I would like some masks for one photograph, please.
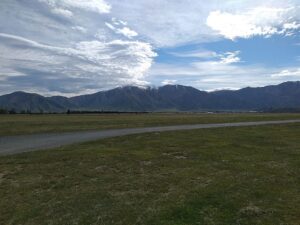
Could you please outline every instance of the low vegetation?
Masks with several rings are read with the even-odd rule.
[[[233,122],[252,121],[271,120],[294,119],[300,119],[300,114],[263,114],[255,113],[233,114],[203,114],[199,113],[197,114],[167,113],[163,114],[157,113],[150,113],[148,114],[109,114],[87,115],[5,115],[0,115],[0,135],[12,135],[27,134],[51,132],[62,132],[88,130],[114,129],[119,128],[139,127],[160,126],[186,124],[209,123],[220,123]]]
[[[233,128],[223,128],[204,130],[145,134],[104,140],[61,148],[55,150],[29,153],[12,156],[0,157],[0,224],[12,224],[33,225],[50,224],[54,225],[69,224],[138,225],[185,225],[189,224],[218,225],[299,225],[300,217],[300,124],[287,125]]]
[[[0,108],[0,114],[8,114],[9,112],[7,110]]]

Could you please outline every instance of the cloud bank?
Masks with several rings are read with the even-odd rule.
[[[57,94],[70,95],[88,93],[124,85],[145,85],[145,76],[156,56],[150,43],[134,39],[138,34],[130,28],[126,22],[114,18],[110,15],[111,5],[102,0],[44,0],[34,1],[34,7],[19,1],[4,0],[1,4],[0,11],[0,19],[5,19],[6,23],[0,23],[0,49],[1,54],[0,61],[0,85],[2,93],[17,90],[34,91],[50,95]],[[10,9],[11,5],[23,13],[16,17],[15,13]]]
[[[288,79],[299,79],[299,69],[296,65],[267,67],[263,65],[252,64],[244,59],[243,51],[238,47],[227,50],[217,43],[224,41],[237,42],[244,40],[251,42],[255,37],[268,38],[276,36],[298,38],[300,27],[299,0],[245,0],[241,1],[233,0],[224,1],[214,0],[209,1],[189,0],[184,1],[164,0],[32,0],[25,1],[14,0],[0,0],[0,94],[19,90],[37,92],[50,95],[75,95],[99,91],[125,85],[154,85],[180,83],[208,90],[222,88],[237,88],[246,85],[255,85],[274,83]],[[160,51],[169,52],[167,56],[157,57]],[[189,48],[196,45],[195,49]],[[294,48],[300,48],[295,44]]]

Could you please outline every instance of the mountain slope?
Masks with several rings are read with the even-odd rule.
[[[7,95],[0,96],[0,108],[9,109],[15,109],[16,111],[47,112],[64,112],[69,109],[76,110],[121,111],[190,111],[213,110],[258,110],[274,108],[300,108],[300,82],[287,82],[282,84],[257,88],[246,88],[235,91],[228,91],[228,90],[212,92],[206,92],[190,87],[179,85],[169,85],[158,88],[142,88],[130,86],[104,91],[89,95],[85,95],[69,98],[59,96],[49,97],[44,97],[40,95],[21,92],[17,92]]]
[[[96,94],[80,96],[71,98],[72,101],[77,103],[81,108],[85,109],[89,109],[109,111],[153,111],[157,108],[161,108],[164,104],[164,102],[158,99],[154,89],[149,88],[145,89],[136,87],[128,86],[129,87],[117,88],[112,90],[96,93]]]
[[[212,93],[213,98],[215,101],[213,106],[217,109],[231,109],[248,110],[252,110],[272,108],[300,108],[300,82],[287,82],[279,85],[269,86],[257,88],[250,88],[250,87],[235,91],[221,91]]]
[[[16,92],[11,94],[0,96],[0,108],[11,110],[13,109],[19,112],[23,111],[40,112],[61,112],[65,111],[65,107],[57,102],[37,94],[33,94],[22,92]]]

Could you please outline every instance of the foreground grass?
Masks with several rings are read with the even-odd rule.
[[[0,157],[0,224],[40,225],[45,224],[62,225],[84,224],[123,225],[143,224],[152,225],[185,225],[189,224],[218,225],[282,225],[300,225],[300,124],[289,125],[235,128],[229,128],[176,132],[145,134],[112,139],[60,148],[56,150],[30,153],[13,156]]]
[[[0,115],[0,135],[8,135],[31,134],[36,133],[59,132],[77,131],[86,130],[94,130],[137,127],[160,126],[186,124],[207,123],[217,123],[234,122],[253,121],[270,120],[293,119],[300,119],[300,114],[261,114],[257,113],[231,114],[174,114],[176,113],[162,114],[154,113],[152,114],[141,114],[137,115],[133,114],[109,115]]]

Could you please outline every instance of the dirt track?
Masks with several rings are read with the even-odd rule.
[[[157,127],[139,128],[122,129],[98,131],[92,131],[76,132],[64,133],[44,134],[28,135],[18,136],[4,137],[0,137],[0,155],[6,155],[38,150],[43,150],[62,146],[71,144],[84,142],[113,137],[123,136],[127,135],[154,132],[176,131],[181,130],[206,129],[211,128],[234,127],[256,126],[265,125],[287,124],[290,123],[300,123],[300,120],[284,120],[282,121],[272,121],[250,122],[231,123],[213,124],[180,125],[176,126]]]

